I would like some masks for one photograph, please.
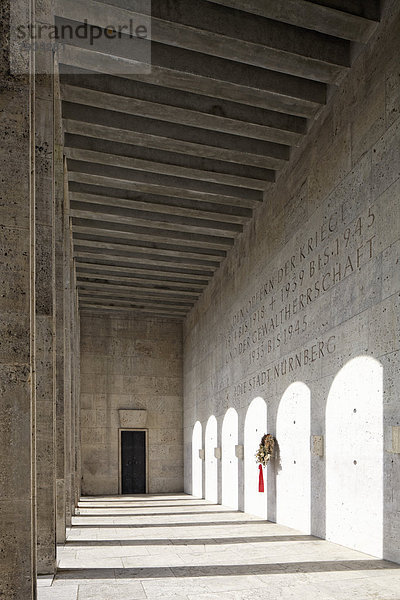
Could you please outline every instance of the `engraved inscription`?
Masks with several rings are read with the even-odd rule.
[[[232,315],[230,331],[225,335],[225,364],[239,358],[251,365],[272,360],[277,351],[284,352],[283,347],[297,341],[301,344],[310,323],[308,309],[327,292],[350,275],[374,258],[376,235],[374,231],[376,218],[372,205],[361,215],[351,220],[347,217],[346,202],[339,209],[324,217],[321,224],[307,240],[302,241],[291,255],[282,263],[271,270],[262,286],[249,297],[239,310]]]

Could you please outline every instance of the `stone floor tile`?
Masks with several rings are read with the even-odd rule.
[[[184,561],[176,554],[171,554],[167,553],[166,555],[142,556],[135,556],[127,557],[122,559],[123,566],[127,568],[137,568],[148,567],[152,568],[156,567],[167,568],[171,567],[184,566]]]
[[[322,582],[315,587],[322,593],[329,593],[337,600],[347,600],[350,598],[353,600],[399,600],[400,596],[400,587],[391,583],[386,583],[383,578],[358,578],[339,581]]]
[[[75,559],[69,558],[62,558],[59,564],[59,568],[66,569],[73,569],[77,570],[84,565],[88,569],[100,569],[104,568],[106,569],[121,568],[125,567],[121,558],[99,556],[98,558],[92,555],[84,558],[79,558]]]
[[[110,584],[83,584],[79,585],[79,600],[139,600],[146,599],[146,595],[140,582],[116,585]]]
[[[204,593],[208,591],[206,581],[198,578],[173,578],[165,580],[147,580],[142,582],[144,589],[148,597],[155,597],[162,598],[173,597],[173,594],[185,596],[190,593],[195,594]]]
[[[78,587],[79,586],[75,585],[62,586],[64,587],[55,588],[54,586],[50,587],[42,587],[38,588],[38,600],[77,600],[78,592]]]
[[[251,590],[259,587],[263,584],[256,575],[234,575],[234,570],[232,570],[232,574],[228,576],[216,576],[207,578],[207,587],[210,592],[219,592],[241,590]]]
[[[50,587],[52,584],[54,577],[53,575],[41,575],[37,577],[37,587]]]
[[[67,542],[58,548],[59,569],[51,587],[39,587],[39,600],[180,600],[361,600],[400,600],[400,566],[340,546],[243,513],[235,512],[195,498],[180,494],[174,495],[82,499],[80,506],[81,514],[73,519],[73,526],[68,532]]]

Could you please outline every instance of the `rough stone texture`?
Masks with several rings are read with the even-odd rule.
[[[30,319],[34,292],[32,284],[32,261],[34,257],[30,243],[30,237],[34,228],[32,183],[31,176],[33,165],[30,149],[31,109],[30,101],[31,87],[29,80],[11,78],[8,69],[8,56],[9,2],[1,0],[0,8],[0,230],[0,459],[0,598],[11,600],[30,599],[34,597],[35,585],[34,575],[35,561],[35,520],[32,510],[32,498],[35,491],[35,480],[31,477],[33,456],[32,437],[34,430],[35,395],[33,391],[31,342],[32,332]]]
[[[59,83],[55,81],[55,99],[54,110],[55,114],[54,151],[55,203],[55,319],[56,341],[56,428],[55,432],[56,438],[56,537],[58,543],[64,543],[66,534],[65,450],[65,420],[64,377],[65,343],[64,317],[65,295],[64,283],[65,279],[64,256],[64,234],[65,226],[64,203],[64,169],[62,144],[63,140]]]
[[[379,31],[364,52],[360,54],[347,78],[331,99],[327,108],[274,186],[266,190],[264,203],[186,321],[184,328],[184,416],[185,490],[191,493],[191,437],[195,421],[200,421],[204,429],[211,414],[218,420],[218,447],[220,443],[222,420],[228,408],[233,406],[239,414],[239,444],[243,443],[244,421],[249,404],[257,396],[264,397],[268,406],[268,430],[276,435],[276,421],[281,398],[289,385],[297,381],[305,382],[311,390],[311,435],[325,435],[325,409],[331,386],[340,369],[353,358],[367,356],[377,359],[383,368],[383,552],[384,557],[399,562],[400,505],[398,500],[400,456],[391,452],[392,427],[400,423],[398,400],[400,387],[398,354],[400,342],[399,238],[400,234],[400,141],[398,56],[400,51],[398,2],[387,2]],[[311,532],[320,537],[326,536],[326,457],[313,455],[311,459]],[[279,456],[269,467],[267,494],[269,520],[277,519],[276,482],[280,468]],[[244,509],[243,464],[239,461],[239,507]],[[350,404],[357,395],[350,380],[344,392]],[[370,475],[359,464],[357,474],[361,481]],[[219,496],[221,500],[221,468],[218,464]],[[378,457],[373,468],[379,470],[381,462]],[[346,446],[339,433],[337,443]],[[363,542],[355,536],[354,546]],[[254,453],[259,442],[254,439]]]
[[[35,332],[36,354],[36,411],[37,427],[36,450],[37,492],[37,570],[39,575],[55,573],[56,564],[55,531],[56,523],[55,514],[56,510],[55,445],[55,346],[54,295],[55,241],[53,228],[55,220],[53,179],[54,173],[54,156],[53,79],[48,76],[38,79],[36,89],[35,118],[36,118],[35,137],[36,166],[35,179],[36,203],[36,260],[35,269],[36,311]],[[37,53],[37,60],[45,59],[44,53]]]
[[[95,315],[83,312],[81,316],[81,429],[82,451],[82,492],[89,495],[118,493],[119,483],[119,409],[136,409],[147,410],[149,489],[150,493],[181,491],[183,486],[182,418],[182,326],[178,323],[166,320],[136,318],[131,315]]]
[[[64,421],[65,443],[65,495],[66,517],[66,526],[71,527],[72,505],[71,480],[72,461],[71,456],[71,417],[72,395],[72,370],[71,365],[72,349],[71,342],[72,338],[71,329],[72,318],[71,311],[71,297],[70,293],[71,279],[71,271],[70,266],[71,256],[70,229],[68,215],[68,198],[64,179],[64,187],[65,191],[64,198],[65,223],[64,236],[64,265],[65,287],[64,324],[65,345],[64,374]],[[66,174],[64,169],[64,175],[66,179]]]

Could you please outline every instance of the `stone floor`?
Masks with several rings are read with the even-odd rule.
[[[294,530],[188,496],[178,494],[125,497],[83,498],[79,506],[79,516],[75,517],[65,545],[59,548],[59,568],[53,583],[45,578],[39,580],[39,600],[169,600],[312,600],[400,600],[400,566],[306,535]]]

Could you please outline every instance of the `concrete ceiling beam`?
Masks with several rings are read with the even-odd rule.
[[[174,197],[210,203],[247,208],[254,208],[262,202],[262,196],[260,195],[258,200],[247,197],[249,196],[239,198],[222,192],[208,192],[186,188],[179,188],[173,185],[169,185],[134,181],[117,177],[80,172],[68,172],[68,180],[71,182],[81,183],[90,185],[115,188],[132,192],[140,192],[148,194]]]
[[[128,58],[101,53],[67,44],[60,48],[60,62],[70,67],[85,69],[89,71],[111,75],[118,73],[120,77],[149,84],[239,103],[297,116],[309,118],[315,116],[316,112],[326,103],[326,84],[273,71],[268,71],[215,58],[208,71],[209,61],[194,52],[192,58],[195,64],[190,60],[178,70],[174,68],[162,67],[152,64],[151,74],[144,75],[134,74],[138,64]],[[154,118],[163,118],[159,110]],[[121,67],[121,57],[125,67]],[[248,82],[247,86],[242,82]],[[136,110],[140,110],[138,104]]]
[[[147,297],[153,296],[162,297],[172,296],[196,301],[201,294],[201,292],[187,289],[183,290],[177,289],[172,289],[166,286],[157,288],[156,286],[148,285],[138,285],[138,282],[127,282],[126,285],[122,285],[113,281],[91,281],[89,278],[79,277],[77,279],[77,287],[87,289],[107,290],[115,292],[125,291],[127,293],[139,296],[141,294]]]
[[[197,128],[215,131],[222,133],[273,142],[286,145],[298,145],[306,129],[301,132],[289,128],[289,124],[277,116],[276,121],[276,126],[260,124],[256,122],[251,122],[251,113],[246,118],[239,119],[240,114],[235,114],[235,118],[226,117],[177,106],[144,100],[138,98],[115,94],[68,84],[62,84],[63,100],[70,102],[111,111],[121,112],[125,114]]]
[[[116,263],[112,264],[105,264],[101,262],[86,262],[76,261],[76,266],[80,273],[87,272],[93,273],[97,272],[102,273],[107,273],[111,271],[111,273],[136,276],[136,275],[145,278],[158,280],[160,278],[166,278],[161,280],[200,285],[207,285],[213,274],[208,275],[204,273],[193,274],[162,270],[141,268],[137,268],[133,265]]]
[[[183,321],[185,316],[185,315],[174,314],[174,313],[166,310],[166,311],[146,309],[144,310],[133,307],[132,308],[110,304],[110,305],[95,304],[86,301],[84,302],[80,302],[80,311],[89,313],[96,309],[96,315],[99,311],[111,311],[114,313],[124,313],[129,312],[133,314],[137,313],[139,317],[165,318],[170,320]]]
[[[74,256],[77,261],[94,262],[100,262],[112,266],[113,264],[122,266],[125,265],[131,265],[138,268],[154,267],[155,265],[161,271],[167,271],[191,274],[213,274],[219,265],[212,267],[209,265],[202,265],[194,262],[194,259],[187,259],[185,262],[178,259],[174,259],[157,262],[159,257],[155,256],[149,258],[124,256],[108,251],[108,253],[86,251],[84,246],[76,246]]]
[[[265,170],[265,179],[256,179],[211,171],[201,170],[188,168],[166,163],[155,162],[133,158],[129,156],[123,156],[73,147],[67,145],[64,150],[65,154],[69,159],[84,162],[95,163],[95,164],[121,168],[183,178],[192,179],[223,185],[254,189],[262,191],[265,186],[265,181],[272,182],[275,180],[275,176],[274,171]]]
[[[196,216],[203,217],[209,214],[211,219],[229,221],[229,217],[237,217],[246,220],[252,217],[252,211],[250,208],[225,204],[201,202],[196,199],[189,199],[170,196],[157,195],[138,192],[121,189],[96,186],[75,182],[71,182],[69,187],[71,195],[82,201],[86,198],[95,204],[102,204],[105,199],[110,198],[117,203],[121,201],[125,207],[125,202],[136,202],[141,203],[146,206],[154,204],[157,212],[165,212],[168,214],[169,207],[177,211],[175,214],[183,216]],[[186,209],[188,213],[180,213]],[[188,214],[193,210],[193,215]]]
[[[121,257],[101,255],[102,254],[78,252],[74,251],[74,255],[77,264],[84,266],[90,265],[95,266],[99,265],[102,268],[109,268],[114,266],[118,269],[133,269],[139,273],[148,273],[158,275],[165,275],[197,277],[208,279],[212,278],[214,274],[214,270],[205,269],[198,269],[194,267],[186,267],[175,264],[157,264],[154,260],[143,263],[133,260],[125,260]]]
[[[285,2],[278,2],[274,0],[209,0],[213,3],[242,11],[249,12],[256,15],[307,29],[314,30],[332,36],[358,42],[366,43],[374,32],[377,26],[377,21],[368,19],[305,0],[285,0]]]
[[[307,132],[307,120],[303,117],[283,113],[253,106],[240,104],[227,99],[223,100],[209,96],[163,87],[159,85],[133,80],[129,81],[120,77],[94,73],[83,70],[72,74],[62,70],[62,85],[85,89],[95,92],[111,94],[115,97],[132,98],[149,103],[152,111],[156,110],[154,106],[161,105],[189,112],[191,118],[196,117],[196,129],[207,128],[210,123],[214,131],[218,131],[219,126],[224,124],[223,118],[228,127],[230,122],[237,122],[238,127],[248,124],[263,127],[261,135],[257,136],[248,135],[245,130],[244,136],[251,137],[258,140],[269,129],[301,135]],[[219,118],[209,122],[201,128],[202,116]],[[159,119],[157,112],[151,120],[163,121],[167,123],[168,114]],[[178,124],[176,114],[184,114],[171,112],[171,123]],[[232,135],[237,136],[242,134],[235,131]],[[135,117],[134,113],[131,117]],[[142,114],[141,118],[145,118]]]
[[[83,258],[94,258],[98,255],[106,260],[123,260],[127,262],[136,262],[143,265],[154,264],[169,266],[174,266],[191,267],[203,270],[209,269],[214,271],[219,267],[222,257],[212,260],[213,257],[207,260],[207,255],[195,253],[185,252],[169,251],[164,249],[148,248],[126,244],[108,243],[104,241],[86,240],[83,234],[75,233],[74,239],[75,245],[74,244],[75,256]]]
[[[151,227],[141,227],[131,224],[104,221],[72,216],[72,223],[73,227],[79,227],[87,232],[91,232],[95,231],[98,235],[103,235],[108,232],[121,238],[132,238],[139,240],[153,242],[157,240],[162,243],[171,244],[188,247],[192,249],[197,248],[219,249],[226,250],[233,246],[234,239],[226,237],[219,237],[207,235],[170,230],[163,228],[158,229]]]
[[[112,288],[103,290],[90,287],[86,284],[82,284],[79,288],[79,297],[93,297],[118,298],[125,300],[143,302],[147,302],[150,304],[158,304],[182,306],[190,307],[194,305],[197,299],[189,297],[185,299],[184,297],[175,298],[155,292],[156,293],[149,293],[139,290],[133,293],[128,288],[128,291],[122,290],[116,290]]]
[[[296,28],[272,21],[261,21],[257,16],[247,13],[242,14],[240,19],[241,27],[237,28],[237,15],[224,7],[185,0],[172,6],[163,0],[159,2],[152,1],[152,40],[159,43],[258,67],[279,71],[294,75],[331,83],[338,75],[343,66],[348,66],[348,47],[344,41],[340,45],[334,40],[326,38],[311,31],[300,31]],[[95,25],[106,27],[112,23],[123,22],[137,14],[119,7],[101,4],[93,1],[85,2],[85,15],[80,0],[62,0],[59,4],[58,15],[63,18],[81,22],[85,18]]]
[[[83,244],[91,244],[96,248],[105,248],[110,249],[118,255],[141,256],[153,258],[158,261],[176,259],[198,261],[202,264],[217,266],[219,261],[226,257],[227,251],[213,248],[197,248],[193,249],[179,246],[172,243],[163,243],[156,240],[149,242],[142,240],[138,240],[132,237],[125,239],[121,238],[119,234],[113,236],[113,232],[107,232],[103,235],[98,233],[94,230],[84,231],[85,227],[73,225],[74,239],[78,245]]]
[[[110,141],[103,139],[101,145],[101,152],[115,157],[123,157],[142,162],[138,169],[133,169],[162,174],[170,174],[177,177],[189,178],[225,184],[236,185],[235,181],[253,180],[257,183],[275,181],[275,171],[270,169],[255,167],[217,160],[176,153],[172,153],[141,146],[136,146],[119,142]],[[64,147],[82,151],[99,152],[99,138],[66,133],[64,137]],[[150,163],[144,166],[143,161]],[[251,187],[245,185],[242,187]]]
[[[73,135],[87,136],[97,140],[118,142],[131,145],[195,157],[227,162],[236,165],[244,165],[267,169],[279,170],[286,164],[287,159],[282,159],[271,156],[258,156],[254,154],[230,150],[220,147],[200,144],[138,132],[106,126],[94,123],[88,123],[71,119],[64,119],[64,129],[66,133]]]
[[[245,208],[247,215],[238,215],[223,211],[224,205],[221,206],[219,211],[198,210],[189,208],[176,206],[176,204],[161,204],[157,202],[135,200],[115,197],[84,193],[75,192],[71,191],[69,195],[70,201],[88,204],[98,205],[123,208],[140,211],[140,216],[143,216],[142,211],[145,212],[169,215],[170,219],[177,221],[175,217],[189,217],[229,223],[244,224],[251,218],[252,212]]]
[[[126,295],[113,294],[109,292],[105,292],[85,290],[79,290],[79,297],[84,300],[89,300],[95,301],[98,299],[113,300],[117,301],[117,300],[139,303],[150,307],[163,308],[174,307],[178,309],[182,309],[187,310],[194,305],[194,301],[185,301],[145,298],[143,298],[136,300]]]
[[[174,175],[168,175],[143,171],[138,171],[128,168],[71,159],[67,159],[67,166],[69,173],[77,172],[91,175],[95,175],[97,179],[101,177],[109,178],[116,181],[121,180],[129,182],[138,185],[151,185],[164,186],[191,192],[192,191],[207,194],[214,196],[219,194],[239,199],[247,198],[257,202],[261,202],[263,198],[263,190],[248,187],[244,188],[237,186],[218,183],[191,178],[178,177]],[[272,182],[264,182],[265,189],[272,184]]]
[[[77,280],[82,281],[85,279],[100,282],[108,282],[120,284],[125,284],[123,283],[138,285],[150,286],[156,289],[162,289],[166,288],[170,290],[176,290],[192,292],[197,291],[201,292],[207,283],[196,283],[184,281],[178,281],[168,278],[157,279],[156,277],[152,277],[146,278],[139,276],[124,274],[123,272],[116,275],[113,274],[112,270],[109,272],[99,272],[94,270],[79,268],[77,268]]]
[[[65,119],[72,119],[81,123],[85,122],[110,127],[122,132],[126,130],[138,134],[138,139],[145,143],[147,135],[169,142],[186,143],[193,144],[195,148],[212,148],[214,152],[227,150],[260,158],[269,157],[286,162],[290,159],[290,146],[261,140],[245,136],[241,136],[213,131],[211,140],[209,130],[196,127],[189,127],[184,125],[122,113],[117,110],[110,110],[98,108],[92,106],[64,101],[63,106],[63,115]],[[209,98],[210,105],[206,109],[212,114],[222,109],[220,101],[216,102]],[[100,77],[104,83],[106,90],[111,77],[106,81],[101,75],[95,76],[91,75],[90,79],[93,83],[95,78]],[[264,114],[267,111],[260,111]],[[214,157],[218,160],[218,156]]]
[[[167,229],[171,232],[175,231],[205,235],[212,235],[218,237],[226,237],[230,238],[243,230],[242,225],[233,223],[226,223],[186,217],[181,217],[170,215],[148,213],[116,207],[111,207],[72,201],[71,206],[70,215],[73,217],[102,221],[106,220],[113,223],[119,223],[144,227],[149,227],[163,230]]]
[[[139,302],[126,299],[127,300],[116,298],[105,298],[96,296],[90,297],[79,295],[80,303],[87,306],[92,305],[96,305],[112,307],[126,307],[138,310],[148,310],[152,312],[168,311],[171,314],[179,315],[183,317],[187,314],[191,307],[184,306],[168,305],[159,304],[155,303]]]

